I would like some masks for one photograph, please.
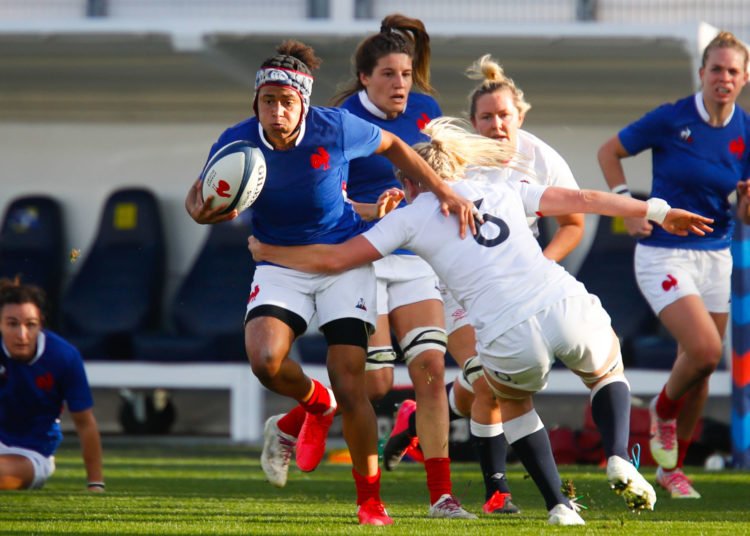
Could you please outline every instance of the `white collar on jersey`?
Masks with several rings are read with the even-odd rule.
[[[30,365],[34,364],[41,356],[44,352],[46,347],[46,336],[44,332],[40,330],[37,340],[37,350],[34,358],[26,364]],[[10,358],[10,352],[6,346],[4,341],[2,341],[2,349],[5,354]]]
[[[696,108],[700,116],[706,123],[710,123],[710,116],[707,110],[706,110],[702,95],[702,91],[700,91],[694,96]],[[724,127],[728,125],[732,118],[735,111],[735,105],[733,104],[731,113],[729,115],[722,125]]]
[[[369,98],[365,89],[359,91],[358,96],[361,104],[368,112],[377,117],[384,120],[388,119],[387,115],[374,104]],[[401,113],[403,114],[406,110],[406,105]]]
[[[258,121],[258,126],[259,136],[263,144],[271,150],[275,150],[272,144],[266,139],[265,134],[260,121]],[[299,134],[295,141],[295,147],[300,144],[305,134],[306,130],[306,122],[303,117],[299,130]]]

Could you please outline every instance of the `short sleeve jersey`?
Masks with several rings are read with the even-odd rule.
[[[710,126],[704,104],[699,93],[673,103],[660,106],[620,131],[619,140],[631,156],[651,148],[653,175],[651,196],[665,199],[671,206],[689,210],[714,219],[714,232],[703,237],[692,235],[684,237],[669,234],[656,224],[650,236],[640,242],[651,246],[707,250],[728,248],[732,239],[733,217],[728,197],[735,189],[737,182],[750,176],[750,148],[748,144],[750,132],[750,116],[737,105],[728,121],[721,127]]]
[[[340,243],[364,230],[364,223],[344,197],[350,160],[373,154],[381,143],[381,134],[379,128],[341,109],[312,106],[308,113],[295,146],[287,150],[274,150],[264,137],[257,117],[250,118],[225,131],[211,149],[209,159],[220,147],[237,140],[249,140],[260,148],[266,160],[267,176],[263,190],[252,207],[253,232],[261,241],[277,245],[302,245],[316,243]]]
[[[56,334],[45,330],[39,335],[37,355],[29,362],[23,362],[10,358],[4,343],[0,352],[0,440],[7,445],[21,447],[38,452],[45,456],[52,456],[62,439],[59,418],[65,403],[71,412],[83,411],[93,407],[93,402],[82,359],[78,350]]]
[[[457,218],[446,218],[440,211],[436,197],[430,193],[421,193],[410,206],[392,212],[363,235],[381,254],[386,255],[396,248],[405,246],[424,258],[467,312],[479,338],[484,343],[492,341],[508,329],[566,296],[586,294],[585,288],[561,267],[544,256],[525,219],[538,211],[539,200],[546,187],[524,183],[503,182],[496,177],[471,177],[478,180],[465,180],[452,185],[456,192],[474,202],[484,219],[477,237],[459,238]],[[489,169],[473,170],[472,175],[492,173]]]
[[[524,130],[518,130],[517,150],[521,156],[518,169],[504,168],[488,175],[502,181],[518,182],[523,181],[546,186],[557,186],[572,189],[580,189],[568,164],[558,152],[546,143],[534,135]],[[538,216],[534,214],[528,217],[527,222],[536,236],[538,233]]]

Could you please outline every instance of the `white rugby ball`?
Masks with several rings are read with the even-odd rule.
[[[250,141],[239,140],[223,146],[212,156],[205,166],[201,174],[203,197],[214,196],[213,206],[227,205],[222,214],[236,210],[241,212],[251,206],[256,200],[261,192],[265,182],[267,169],[264,157],[260,149]]]

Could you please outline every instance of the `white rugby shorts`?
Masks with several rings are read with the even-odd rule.
[[[30,489],[39,489],[43,487],[46,482],[55,471],[55,467],[54,456],[46,457],[40,453],[32,450],[20,447],[12,447],[0,442],[0,455],[17,455],[22,456],[30,460],[34,469],[34,477]]]
[[[599,377],[606,373],[615,340],[610,318],[595,295],[585,294],[566,298],[541,311],[525,321],[513,327],[488,344],[478,341],[480,359],[486,373],[499,383],[513,388],[531,392],[541,391],[547,386],[550,369],[557,358],[569,369],[586,377]],[[621,355],[615,362],[621,362]]]
[[[469,320],[467,311],[457,302],[446,286],[441,283],[439,287],[444,304],[445,322],[446,333],[449,335],[464,326],[471,325]]]
[[[694,250],[656,247],[637,244],[635,252],[634,263],[637,282],[646,300],[657,315],[667,306],[681,298],[690,295],[697,295],[701,297],[708,311],[712,313],[728,313],[730,309],[731,287],[732,257],[729,249],[715,250]]]
[[[262,265],[257,267],[254,275],[246,313],[261,305],[274,305],[297,314],[308,324],[315,313],[318,325],[322,326],[334,320],[349,318],[360,319],[374,327],[376,318],[376,284],[372,265],[368,264],[336,275],[310,274],[273,265]]]
[[[416,255],[396,255],[392,254],[376,261],[373,264],[377,281],[377,310],[379,315],[384,315],[399,307],[432,299],[441,300],[437,277],[429,264]]]

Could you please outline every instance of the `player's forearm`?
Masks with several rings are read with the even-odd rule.
[[[319,244],[300,246],[280,246],[265,244],[261,244],[255,249],[251,249],[256,260],[261,260],[296,270],[309,273],[335,273],[343,270],[339,268],[331,245]]]
[[[637,217],[646,217],[648,209],[648,203],[626,196],[613,194],[606,192],[594,190],[572,190],[556,187],[551,187],[546,189],[540,200],[539,211],[546,216],[555,216],[574,213],[590,213],[608,216]]]
[[[79,431],[79,436],[81,443],[82,456],[87,476],[88,483],[94,482],[99,483],[104,483],[102,457],[103,459],[100,435],[96,426],[87,426],[86,428]]]
[[[602,145],[597,154],[598,161],[608,187],[611,189],[621,185],[627,185],[623,167],[621,161],[622,158],[628,156],[616,135]]]
[[[404,142],[395,136],[394,140],[384,154],[387,158],[408,177],[418,182],[432,192],[441,199],[446,195],[450,195],[452,190],[419,155]]]

